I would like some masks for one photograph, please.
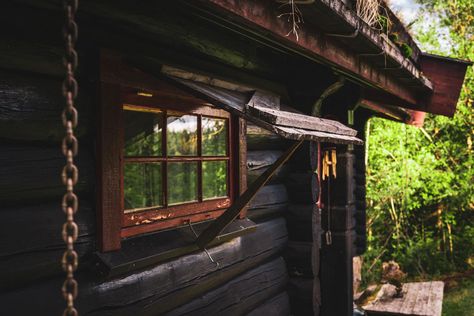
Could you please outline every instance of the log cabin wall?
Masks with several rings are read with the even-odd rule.
[[[287,162],[249,205],[248,217],[256,223],[256,231],[208,249],[211,255],[219,264],[218,268],[204,252],[194,252],[157,264],[111,277],[100,274],[97,257],[98,242],[96,222],[96,159],[95,146],[98,99],[98,50],[103,46],[128,52],[142,50],[166,60],[171,59],[178,64],[194,64],[280,94],[287,99],[308,101],[299,103],[307,110],[321,92],[335,80],[331,71],[323,67],[309,66],[296,57],[280,54],[234,37],[232,41],[222,41],[224,35],[199,24],[199,28],[189,26],[191,19],[175,19],[170,12],[159,13],[163,18],[150,19],[143,16],[143,10],[135,13],[136,21],[119,11],[128,5],[121,0],[109,11],[105,1],[89,2],[91,6],[107,12],[112,18],[101,20],[100,27],[88,17],[83,18],[80,38],[79,99],[76,103],[81,116],[78,131],[80,146],[78,161],[80,176],[77,190],[80,200],[80,210],[76,218],[81,232],[76,247],[80,255],[78,308],[82,315],[127,315],[188,314],[289,315],[317,314],[319,274],[319,214],[314,209],[314,144],[302,146],[293,161]],[[64,247],[60,232],[64,217],[59,203],[64,190],[59,174],[64,164],[59,144],[64,132],[59,118],[63,105],[61,90],[62,79],[61,16],[58,10],[43,10],[49,1],[42,1],[37,6],[9,4],[0,13],[0,33],[5,44],[0,46],[0,220],[0,304],[10,315],[21,315],[34,312],[46,315],[61,314],[64,304],[60,290],[63,280],[60,261]],[[247,135],[248,182],[252,181],[275,161],[288,146],[288,142],[249,124]],[[122,32],[112,32],[105,27],[121,21]],[[152,235],[149,242],[153,245],[172,241]],[[155,37],[160,39],[156,45],[143,44]],[[141,68],[149,66],[142,58],[138,58]],[[306,69],[309,78],[302,76],[298,69]],[[187,25],[185,31],[172,23]],[[141,37],[132,37],[138,28]],[[307,95],[302,86],[313,92]],[[285,86],[289,87],[289,95],[285,95]],[[295,84],[300,92],[290,88]],[[204,34],[210,38],[199,38]]]
[[[287,172],[284,166],[252,202],[248,216],[257,223],[257,231],[209,249],[211,256],[219,263],[219,267],[212,263],[205,252],[195,252],[158,264],[110,278],[98,274],[95,188],[96,174],[95,140],[96,112],[98,101],[96,74],[95,48],[87,47],[79,52],[82,57],[79,72],[80,97],[77,104],[80,114],[79,136],[80,150],[77,160],[80,171],[80,178],[77,190],[80,201],[80,210],[77,215],[80,233],[76,246],[80,256],[80,266],[77,276],[79,287],[77,306],[82,315],[153,315],[160,314],[179,315],[246,314],[259,315],[270,312],[274,315],[289,315],[289,301],[286,289],[288,279],[287,266],[282,257],[287,241],[287,228],[282,213],[286,210],[288,193],[282,183]],[[39,41],[32,44],[30,38],[11,40],[12,45],[3,46],[0,62],[0,211],[2,217],[0,224],[0,303],[8,315],[22,315],[32,313],[43,315],[61,314],[64,304],[60,290],[63,280],[60,261],[64,247],[60,231],[65,218],[59,203],[64,189],[59,174],[65,162],[60,150],[60,143],[63,133],[60,117],[63,104],[61,93],[61,50],[59,44]],[[281,154],[287,144],[267,133],[250,129],[247,159],[249,182],[260,174]]]
[[[107,315],[158,314],[166,312],[171,315],[194,314],[236,314],[257,313],[277,308],[281,315],[286,315],[289,309],[286,287],[288,278],[286,265],[282,255],[287,239],[286,222],[281,215],[287,205],[287,193],[282,181],[286,172],[284,167],[259,194],[250,206],[249,217],[257,223],[256,232],[237,238],[208,250],[220,267],[210,261],[205,252],[192,253],[145,269],[110,279],[103,278],[96,273],[94,254],[97,249],[95,195],[94,116],[86,113],[93,112],[95,94],[94,83],[80,80],[81,96],[78,105],[81,115],[79,168],[81,173],[78,187],[80,210],[77,216],[81,234],[76,246],[80,255],[80,269],[77,275],[80,286],[78,307],[82,315]],[[62,104],[59,78],[42,74],[2,68],[0,72],[0,118],[1,124],[0,165],[0,194],[2,219],[0,226],[0,266],[1,304],[8,314],[22,315],[36,311],[46,314],[60,314],[63,303],[60,292],[62,277],[59,261],[64,247],[59,231],[64,220],[59,201],[63,190],[59,176],[64,161],[58,145],[61,135],[60,113]],[[285,145],[278,139],[251,127],[249,135],[248,176],[251,182],[278,157]]]

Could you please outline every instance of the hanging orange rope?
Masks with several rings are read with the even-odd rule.
[[[67,303],[63,315],[74,316],[79,315],[74,305],[74,300],[77,296],[78,290],[78,284],[74,277],[74,273],[78,266],[78,255],[74,248],[74,243],[78,237],[78,227],[74,220],[74,216],[78,209],[78,199],[74,191],[74,187],[78,180],[78,169],[74,163],[74,158],[77,154],[78,150],[78,143],[77,139],[74,135],[74,130],[78,123],[78,113],[74,105],[74,100],[76,99],[78,91],[78,86],[75,76],[78,60],[75,44],[77,40],[78,32],[77,24],[75,22],[75,16],[78,6],[78,0],[64,0],[65,25],[63,32],[66,48],[64,61],[66,69],[66,76],[62,88],[66,103],[65,107],[62,113],[62,121],[66,131],[65,135],[62,142],[62,151],[66,159],[66,164],[63,169],[61,175],[63,184],[66,186],[66,192],[63,197],[62,202],[62,208],[66,215],[67,219],[66,223],[62,226],[62,237],[67,246],[62,258],[62,267],[66,274],[66,279],[63,284],[62,289],[62,293]]]

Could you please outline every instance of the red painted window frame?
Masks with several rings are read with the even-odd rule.
[[[136,106],[155,107],[185,113],[210,114],[214,111],[226,112],[170,84],[166,80],[158,79],[132,67],[123,62],[121,56],[109,54],[101,54],[101,64],[100,103],[98,107],[97,152],[97,167],[98,186],[97,195],[99,246],[101,252],[120,250],[121,239],[145,233],[168,229],[215,218],[222,214],[231,204],[235,198],[246,190],[246,146],[245,135],[246,125],[244,120],[228,113],[228,186],[229,198],[210,200],[199,203],[191,203],[174,206],[164,209],[157,209],[138,213],[124,214],[123,191],[123,167],[124,163],[123,148],[124,131],[123,116],[123,105],[127,104]],[[136,225],[146,219],[150,219],[168,211],[173,211],[176,215],[164,219],[153,220],[149,223]],[[244,209],[240,217],[245,217],[247,209]],[[145,90],[147,96],[139,94]]]

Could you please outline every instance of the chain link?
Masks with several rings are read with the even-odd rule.
[[[74,105],[78,92],[78,85],[74,76],[78,63],[78,56],[75,50],[75,45],[78,35],[78,28],[75,20],[75,16],[78,6],[78,0],[64,0],[65,23],[63,33],[65,44],[65,50],[64,63],[66,70],[66,77],[63,83],[62,90],[66,102],[65,107],[62,113],[62,122],[65,128],[66,132],[62,142],[62,151],[66,159],[66,164],[62,170],[61,176],[62,181],[66,188],[66,192],[62,199],[62,208],[66,216],[66,221],[63,225],[62,230],[62,237],[66,245],[66,249],[61,260],[63,270],[66,272],[66,279],[63,284],[62,289],[62,293],[67,305],[62,316],[77,316],[78,312],[74,306],[74,300],[77,296],[78,292],[78,284],[74,277],[74,273],[78,266],[78,255],[74,248],[74,242],[77,240],[79,231],[78,226],[74,220],[74,216],[78,209],[78,199],[74,191],[74,187],[77,183],[79,175],[78,169],[74,163],[74,158],[77,154],[78,150],[78,141],[74,134],[74,130],[78,123],[78,113]]]

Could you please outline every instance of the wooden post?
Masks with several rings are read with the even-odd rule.
[[[196,242],[199,247],[203,249],[233,220],[236,218],[241,211],[253,198],[262,186],[264,186],[280,166],[284,164],[300,146],[304,140],[300,140],[291,145],[282,156],[251,184],[249,188],[236,200],[230,208],[229,208],[208,227],[198,238]]]

